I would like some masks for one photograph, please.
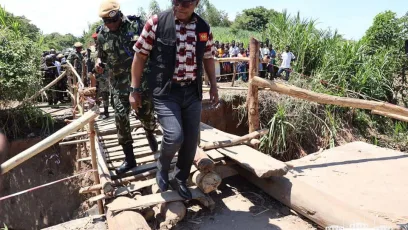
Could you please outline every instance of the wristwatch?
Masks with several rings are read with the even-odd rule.
[[[137,93],[142,93],[142,89],[140,88],[129,87],[129,92],[132,93],[136,92]]]

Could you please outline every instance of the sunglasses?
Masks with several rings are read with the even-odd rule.
[[[188,0],[190,1],[183,0],[185,1],[181,0],[172,0],[173,7],[174,6],[180,6],[184,8],[188,8],[197,2],[195,1],[197,0]]]
[[[119,19],[119,15],[116,16],[112,18],[102,18],[102,19],[104,23],[105,24],[109,24],[117,22]]]

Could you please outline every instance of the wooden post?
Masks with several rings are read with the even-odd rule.
[[[232,85],[231,86],[233,87],[235,82],[236,74],[236,70],[237,66],[235,61],[233,64],[233,72]]]
[[[260,128],[259,110],[258,93],[258,87],[254,85],[250,84],[248,89],[247,102],[248,117],[249,127],[249,133],[252,133]],[[251,81],[254,77],[258,75],[259,71],[259,41],[252,37],[250,40],[249,71],[249,81]]]
[[[35,145],[6,161],[5,163],[1,164],[0,169],[1,174],[4,174],[22,163],[55,144],[66,136],[76,131],[87,124],[91,120],[98,116],[99,111],[93,110],[89,111],[81,117],[70,124],[64,127],[45,139]]]
[[[95,122],[93,118],[89,123],[90,131],[90,144],[91,152],[92,164],[92,168],[97,171],[94,171],[94,176],[95,184],[100,184],[100,180],[98,172],[98,166],[96,157],[95,138],[95,126],[94,128]],[[104,212],[103,205],[101,200],[100,200],[96,203],[98,203],[99,214],[103,214]],[[101,193],[100,190],[96,191],[97,196],[98,195],[102,194]]]

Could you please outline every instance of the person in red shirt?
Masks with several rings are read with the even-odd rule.
[[[157,163],[158,169],[156,176],[157,183],[161,191],[167,191],[169,184],[169,171],[173,157],[178,151],[178,158],[174,174],[178,185],[176,189],[182,198],[191,199],[192,195],[186,184],[194,158],[199,140],[203,76],[204,68],[210,81],[210,97],[214,106],[218,104],[218,93],[215,75],[215,64],[214,60],[215,50],[210,26],[198,15],[194,11],[195,7],[199,4],[199,0],[172,0],[172,9],[153,15],[147,22],[139,38],[134,47],[135,54],[132,66],[132,74],[131,93],[129,98],[132,108],[136,110],[141,106],[142,97],[139,91],[144,67],[147,61],[147,70],[146,78],[149,84],[149,89],[153,95],[154,107],[163,130],[163,136],[159,158]]]

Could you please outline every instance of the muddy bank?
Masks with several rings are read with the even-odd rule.
[[[245,120],[239,125],[239,119],[237,111],[232,108],[235,107],[239,104],[239,101],[237,100],[234,105],[228,103],[223,100],[220,100],[220,104],[218,108],[214,108],[209,100],[203,100],[202,107],[201,122],[202,122],[222,131],[241,136],[248,133],[248,129],[247,120]]]
[[[18,196],[0,202],[0,227],[5,225],[10,229],[37,229],[53,225],[70,220],[75,216],[83,198],[78,193],[81,183],[80,179],[76,178],[68,181],[56,184],[43,188]],[[70,176],[74,174],[76,151],[76,146],[59,147],[55,145],[25,162],[4,175],[2,179],[2,187],[0,190],[0,197],[4,196]],[[11,142],[7,158],[8,159],[39,142],[41,138],[35,138],[31,139],[19,140]]]

